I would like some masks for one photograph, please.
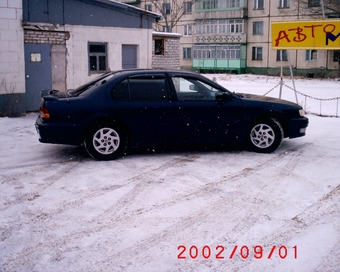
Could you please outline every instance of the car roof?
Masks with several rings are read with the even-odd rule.
[[[195,75],[195,76],[199,75],[198,73],[185,70],[173,69],[124,69],[126,70],[122,70],[114,71],[113,73],[121,75],[129,76],[130,75],[139,75],[151,73],[156,74],[167,73],[181,75]]]

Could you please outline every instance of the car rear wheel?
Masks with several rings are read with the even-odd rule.
[[[119,125],[107,123],[98,123],[91,127],[88,131],[84,140],[85,147],[90,156],[96,159],[101,160],[110,160],[115,159],[123,155],[126,149],[127,143],[127,139],[125,131]]]
[[[277,120],[273,119],[265,119],[255,123],[250,130],[249,137],[249,143],[250,149],[256,152],[263,153],[270,153],[276,150],[281,145],[284,133],[282,128],[280,124]]]

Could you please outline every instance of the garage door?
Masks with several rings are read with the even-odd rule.
[[[122,69],[130,69],[137,68],[137,45],[122,45]]]

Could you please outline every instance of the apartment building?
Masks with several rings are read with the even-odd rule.
[[[145,2],[136,2],[142,8],[158,13],[162,13],[163,17],[155,27],[159,31],[178,33],[182,35],[180,42],[180,68],[188,70],[245,73],[251,73],[275,75],[280,74],[281,65],[285,74],[289,74],[289,60],[295,75],[322,77],[334,77],[338,75],[339,50],[281,50],[273,50],[271,43],[271,21],[294,20],[304,20],[323,19],[321,10],[322,0],[196,0],[192,1],[180,0],[174,2],[169,0],[159,1],[146,0]],[[178,6],[170,7],[176,3],[182,6],[184,14],[176,24],[171,28],[169,21],[173,11],[180,12]],[[340,5],[339,0],[325,1],[329,4]],[[338,17],[339,14],[326,15],[326,17]]]
[[[337,76],[338,68],[339,51],[321,50],[283,50],[281,51],[272,49],[271,40],[271,22],[276,21],[318,20],[323,19],[321,8],[322,1],[317,0],[253,0],[248,2],[248,21],[247,44],[247,72],[253,73],[277,75],[280,71],[281,64],[284,68],[285,74],[289,74],[289,62],[290,60],[295,75],[322,77],[328,77]]]

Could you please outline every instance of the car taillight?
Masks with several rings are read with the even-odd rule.
[[[50,118],[50,116],[49,112],[47,108],[40,107],[40,113],[41,117],[46,119]]]

